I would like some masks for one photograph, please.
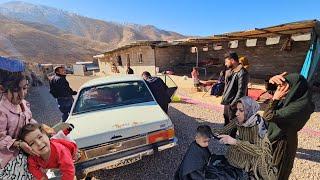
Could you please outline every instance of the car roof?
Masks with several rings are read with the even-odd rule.
[[[110,75],[112,76],[107,76],[94,79],[87,82],[82,85],[80,89],[82,89],[88,87],[100,85],[105,84],[121,82],[130,81],[141,81],[144,79],[140,76],[136,75]]]

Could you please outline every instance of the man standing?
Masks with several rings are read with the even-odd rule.
[[[239,59],[237,53],[233,52],[230,52],[225,55],[225,66],[229,69],[226,71],[225,80],[225,86],[224,90],[221,104],[224,105],[224,113],[225,125],[227,125],[231,120],[235,118],[236,108],[236,104],[239,99],[247,94],[248,87],[249,75],[246,69],[239,63]],[[234,131],[232,135],[236,135]]]
[[[165,84],[161,78],[157,77],[152,77],[150,73],[146,71],[145,70],[142,74],[143,79],[146,81],[148,86],[151,91],[157,102],[165,113],[169,112],[168,111],[168,106],[171,101],[170,97],[167,91],[168,89],[167,85]]]
[[[72,95],[76,95],[78,93],[77,92],[72,90],[69,85],[68,81],[66,79],[66,72],[64,67],[63,66],[59,66],[54,69],[55,72],[55,76],[50,80],[50,92],[53,96],[53,97],[57,99],[58,105],[60,110],[63,114],[62,116],[62,120],[63,122],[67,120],[67,119],[73,103],[73,99]]]

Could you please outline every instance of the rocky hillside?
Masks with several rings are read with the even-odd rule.
[[[172,32],[159,29],[151,25],[144,26],[135,24],[121,24],[113,22],[108,22],[85,17],[54,8],[40,5],[36,5],[23,2],[8,2],[10,3],[0,4],[0,55],[7,56],[17,56],[25,59],[29,61],[46,63],[50,62],[61,63],[79,61],[86,61],[91,60],[92,56],[110,49],[138,40],[169,40],[185,38],[185,36]]]

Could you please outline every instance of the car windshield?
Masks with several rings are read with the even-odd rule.
[[[92,111],[110,108],[114,107],[127,105],[146,102],[155,101],[143,81],[130,81],[128,82],[124,82],[102,85],[93,87],[89,87],[81,90],[79,97],[73,110],[73,114],[77,114]]]

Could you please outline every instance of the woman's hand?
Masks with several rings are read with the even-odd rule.
[[[224,144],[235,145],[237,141],[237,140],[228,135],[220,135],[217,137],[221,138],[219,141],[219,142]]]
[[[25,142],[20,142],[20,148],[26,153],[33,156],[39,156],[39,154],[38,154],[32,150],[32,148]]]
[[[282,74],[274,76],[273,77],[269,79],[269,83],[274,84],[280,85],[284,83],[285,81],[284,75],[285,77],[288,73],[287,72],[283,72]]]
[[[275,100],[280,100],[287,95],[287,94],[289,90],[289,85],[287,82],[286,84],[282,86],[280,84],[277,88],[277,89],[274,94],[272,99]]]

